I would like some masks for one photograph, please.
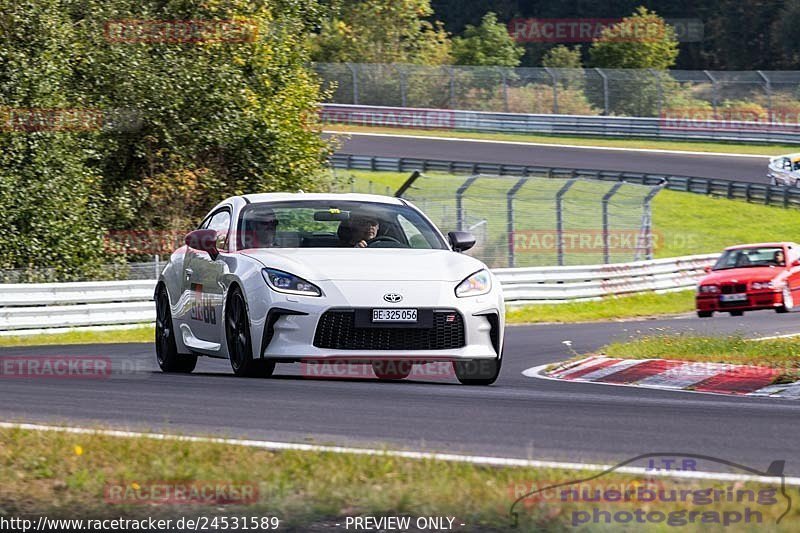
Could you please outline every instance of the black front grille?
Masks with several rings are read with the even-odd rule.
[[[432,327],[419,327],[418,325],[379,327],[369,326],[357,327],[355,318],[356,310],[330,310],[325,312],[320,319],[315,333],[314,346],[325,349],[348,350],[439,350],[465,347],[465,330],[462,316],[456,310],[434,310]]]
[[[726,294],[745,293],[747,289],[746,284],[742,283],[732,284],[734,283],[723,283],[720,287],[722,294]]]

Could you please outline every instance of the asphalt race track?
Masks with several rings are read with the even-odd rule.
[[[729,155],[673,153],[587,148],[543,146],[533,144],[471,141],[460,139],[450,140],[367,134],[344,134],[338,152],[344,154],[367,155],[492,163],[522,164],[546,167],[612,170],[638,173],[667,174],[767,183],[766,175],[768,158],[763,156],[733,157]]]
[[[672,330],[722,334],[740,332],[755,336],[800,332],[800,314],[779,315],[766,310],[735,318],[723,316],[702,320],[691,317],[641,321],[569,325],[508,326],[504,368],[496,385],[489,387],[462,387],[452,378],[442,381],[379,382],[375,379],[310,379],[298,374],[298,365],[279,365],[272,380],[234,378],[227,361],[202,359],[192,375],[165,375],[157,370],[152,344],[1,348],[0,357],[74,355],[110,357],[114,374],[101,378],[0,378],[0,402],[3,422],[41,422],[241,437],[319,444],[329,443],[498,456],[588,462],[606,462],[651,452],[708,454],[763,470],[774,460],[785,459],[787,475],[800,475],[800,401],[733,397],[552,381],[524,377],[521,372],[529,367],[565,359],[571,355],[561,341],[570,340],[574,349],[584,353],[612,340]]]

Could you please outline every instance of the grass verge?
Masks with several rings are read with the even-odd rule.
[[[154,334],[154,325],[142,325],[134,328],[113,330],[83,330],[77,329],[61,333],[50,333],[30,335],[8,336],[0,336],[0,347],[27,346],[56,345],[85,344],[132,343],[153,342]]]
[[[233,516],[279,517],[282,530],[328,530],[347,516],[455,516],[458,531],[506,531],[509,527],[511,502],[528,492],[560,482],[579,480],[597,474],[577,471],[523,468],[490,468],[461,463],[313,452],[272,451],[213,443],[170,441],[10,429],[0,429],[0,510],[3,516],[95,519],[149,517],[159,518]],[[592,509],[614,512],[642,509],[673,513],[689,508],[712,513],[742,512],[744,504],[724,501],[712,504],[618,501],[609,500],[591,504],[560,501],[554,491],[523,500],[520,509],[520,531],[562,531],[574,522],[576,512]],[[145,504],[151,489],[161,487],[158,498],[164,498],[166,486],[203,486],[209,485],[236,487],[255,496],[249,504],[224,505],[210,499],[189,504]],[[676,480],[610,473],[592,482],[591,490],[646,486],[667,490],[710,490],[723,482]],[[788,506],[779,493],[774,502],[749,504],[763,514],[763,522],[773,525]],[[782,522],[788,532],[799,516],[796,506]],[[757,491],[771,488],[765,485],[737,483],[737,489]],[[107,503],[107,499],[124,494],[125,502]]]
[[[800,367],[800,345],[796,338],[782,338],[759,341],[747,339],[740,335],[720,337],[713,337],[678,334],[663,334],[643,337],[628,341],[611,343],[599,351],[606,355],[631,359],[643,359],[656,358],[689,361],[755,365],[786,370],[786,375],[797,381]]]
[[[508,324],[518,324],[544,322],[561,323],[583,322],[644,317],[684,313],[694,310],[694,291],[681,291],[661,294],[653,293],[644,293],[627,296],[610,297],[594,301],[574,302],[559,304],[534,305],[508,308],[506,318]]]
[[[482,139],[504,141],[570,145],[684,151],[693,151],[715,153],[728,153],[762,155],[778,155],[797,151],[797,145],[761,144],[744,144],[717,142],[689,141],[673,141],[643,138],[614,138],[567,136],[532,134],[489,133],[464,131],[411,129],[384,127],[353,126],[334,124],[325,124],[324,131],[395,134],[410,135],[422,137],[429,136],[456,138]]]

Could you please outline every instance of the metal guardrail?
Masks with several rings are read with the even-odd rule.
[[[511,133],[524,133],[616,137],[641,137],[671,140],[700,140],[767,143],[800,143],[800,124],[793,127],[770,126],[764,123],[744,121],[696,120],[685,119],[574,115],[506,113],[457,110],[370,106],[360,106],[344,104],[322,104],[321,115],[322,122],[366,126],[419,128]]]
[[[728,180],[665,174],[647,174],[604,170],[544,167],[535,166],[406,158],[352,155],[339,153],[332,156],[329,162],[334,168],[379,171],[411,172],[415,171],[459,174],[542,177],[568,179],[579,178],[608,181],[619,181],[651,186],[664,185],[666,189],[721,197],[780,207],[800,207],[800,188],[789,187]]]
[[[152,300],[156,280],[132,280],[128,281],[0,285],[0,331],[20,331],[37,329],[152,323],[155,319],[155,309]],[[604,296],[628,294],[637,292],[678,290],[691,288],[704,273],[704,267],[710,264],[717,256],[713,254],[605,265],[498,269],[494,271],[502,284],[506,301],[509,305],[530,303],[557,303],[574,300],[596,299]]]

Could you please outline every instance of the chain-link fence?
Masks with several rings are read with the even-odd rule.
[[[745,71],[741,72],[672,70],[520,68],[383,64],[322,63],[313,65],[323,82],[323,87],[331,91],[330,103],[540,114],[601,115],[765,122],[797,126],[800,122],[800,71]]]
[[[662,187],[572,178],[515,177],[510,176],[429,174],[414,173],[417,177],[402,195],[423,210],[442,231],[461,230],[469,231],[476,235],[476,245],[468,253],[484,261],[492,268],[561,265],[605,264],[653,258],[654,248],[662,242],[651,226],[651,201]],[[378,181],[369,181],[363,178],[349,182],[349,190],[359,192],[383,192],[387,185]]]

